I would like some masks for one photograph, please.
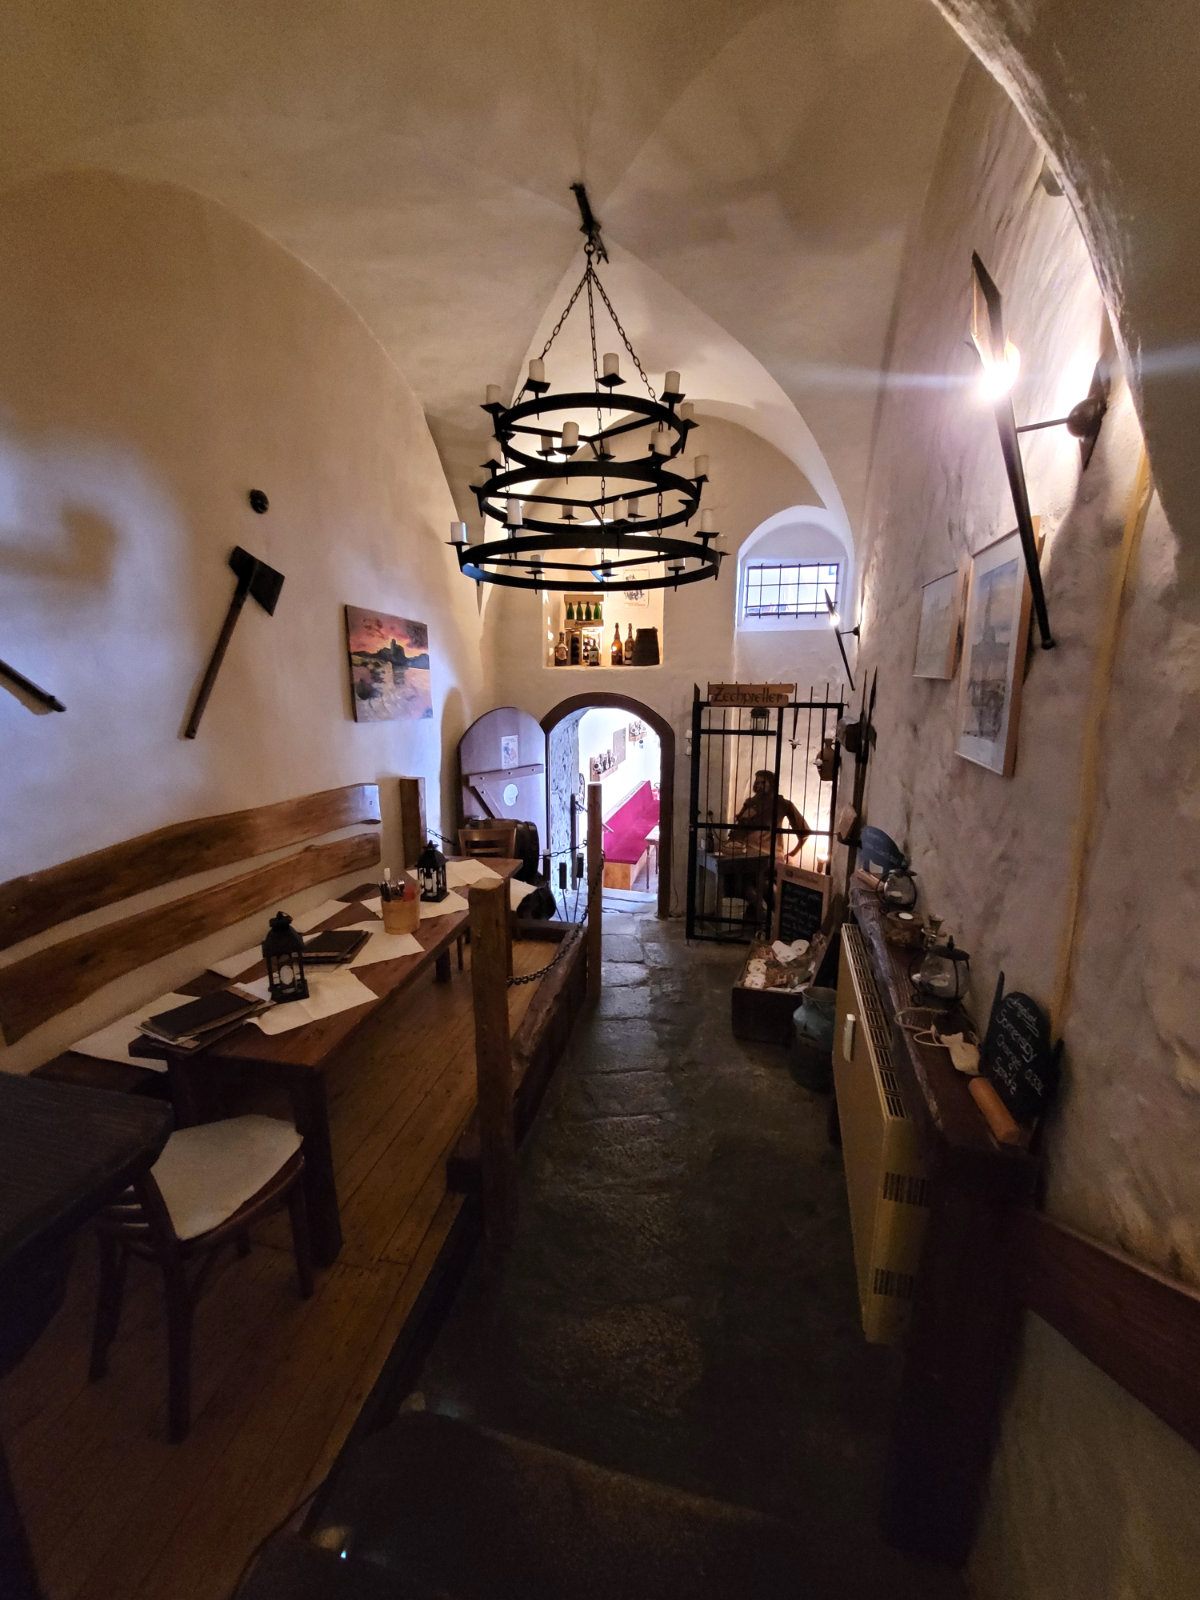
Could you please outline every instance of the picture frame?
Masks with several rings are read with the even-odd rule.
[[[424,622],[348,605],[344,607],[350,677],[350,693],[354,720],[359,723],[407,719],[433,719],[431,687],[431,655],[428,627]]]
[[[913,669],[913,676],[929,679],[947,680],[953,677],[957,668],[961,643],[963,601],[967,572],[964,566],[922,585],[920,614]]]
[[[625,606],[631,608],[643,608],[649,606],[649,592],[643,588],[634,588],[623,591],[622,598]]]
[[[999,775],[1011,777],[1015,764],[1019,717],[1029,633],[1031,592],[1018,531],[1013,530],[972,556],[965,620],[956,730],[956,754]]]
[[[501,755],[500,764],[502,768],[509,769],[519,765],[519,738],[517,734],[500,736],[500,745]]]

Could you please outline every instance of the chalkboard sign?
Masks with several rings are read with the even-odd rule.
[[[775,938],[789,944],[801,939],[812,941],[823,925],[829,894],[830,879],[828,875],[785,866],[780,868],[778,875]]]
[[[1016,1121],[1027,1121],[1039,1115],[1057,1087],[1061,1044],[1051,1047],[1049,1019],[1035,1000],[1020,992],[1003,993],[1004,976],[1000,973],[988,1027],[981,1053],[981,1073],[991,1082]]]
[[[880,876],[885,876],[893,870],[903,867],[906,863],[906,858],[896,843],[880,829],[865,825],[862,830],[859,845],[859,865],[865,870],[877,870]]]

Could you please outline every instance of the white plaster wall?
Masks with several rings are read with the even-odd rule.
[[[91,172],[46,176],[0,194],[0,655],[62,698],[67,714],[36,716],[9,693],[0,693],[0,881],[174,822],[360,781],[424,774],[434,824],[441,801],[441,757],[479,706],[480,674],[475,600],[444,544],[453,506],[419,404],[356,314],[304,266],[224,209],[177,188]],[[345,602],[414,616],[430,626],[434,712],[430,721],[358,725],[351,718],[342,611]],[[274,618],[247,603],[195,742],[181,739],[182,726],[235,585],[227,554],[239,543],[286,575]],[[3,1067],[26,1068],[122,1008],[108,993],[0,1054]],[[267,491],[271,510],[257,517],[246,504],[251,486]],[[120,996],[132,1006],[147,998],[126,982]]]
[[[1014,524],[991,415],[972,409],[962,382],[977,369],[963,342],[969,319],[970,251],[978,248],[1004,292],[1008,327],[1025,360],[1014,399],[1019,421],[1062,415],[1082,393],[1107,336],[1098,286],[1066,200],[1049,198],[1035,182],[1042,158],[1011,104],[978,68],[970,71],[952,110],[923,221],[913,243],[896,311],[895,370],[948,375],[944,388],[890,388],[883,399],[868,501],[862,599],[864,672],[879,668],[878,749],[868,789],[868,816],[913,852],[927,909],[940,914],[972,954],[975,1013],[982,1018],[997,972],[1049,1005],[1064,939],[1070,846],[1080,809],[1081,730],[1095,714],[1104,718],[1097,832],[1086,863],[1070,1006],[1058,1021],[1066,1040],[1064,1092],[1046,1133],[1047,1204],[1052,1213],[1192,1283],[1200,1281],[1200,1187],[1194,1153],[1200,1128],[1200,1035],[1195,947],[1200,839],[1196,801],[1200,674],[1193,587],[1159,503],[1153,502],[1132,572],[1113,677],[1092,696],[1096,652],[1142,443],[1128,392],[1119,384],[1092,465],[1080,479],[1077,445],[1060,429],[1025,438],[1031,504],[1048,534],[1043,566],[1056,650],[1030,653],[1014,778],[1003,780],[953,754],[957,686],[912,678],[920,584],[951,568]],[[1200,1460],[1066,1345],[1030,1320],[973,1568],[979,1592],[993,1600],[1195,1593],[1174,1583],[1181,1570],[1200,1571]],[[1171,1496],[1147,1495],[1145,1485],[1166,1482]]]
[[[795,465],[754,433],[722,419],[704,417],[694,448],[709,454],[711,484],[703,503],[713,506],[726,553],[719,579],[664,592],[663,664],[656,668],[555,668],[543,666],[545,637],[540,596],[519,590],[497,589],[489,596],[484,612],[484,658],[493,704],[515,704],[540,718],[558,702],[581,692],[611,691],[634,697],[667,719],[677,732],[674,799],[673,911],[681,911],[685,899],[692,687],[749,675],[804,685],[840,681],[839,658],[829,630],[752,636],[749,657],[742,634],[735,635],[736,572],[739,547],[769,516],[812,500],[811,487]]]

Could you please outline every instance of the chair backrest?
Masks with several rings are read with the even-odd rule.
[[[459,849],[463,856],[479,858],[514,858],[517,822],[498,822],[487,826],[464,827],[458,830]]]

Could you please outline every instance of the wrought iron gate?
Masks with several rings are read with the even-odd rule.
[[[826,685],[823,700],[810,688],[810,698],[776,707],[721,705],[702,700],[696,687],[692,715],[687,904],[687,938],[746,941],[769,930],[774,905],[776,870],[782,863],[828,873],[833,843],[840,755],[834,729],[845,708]]]

